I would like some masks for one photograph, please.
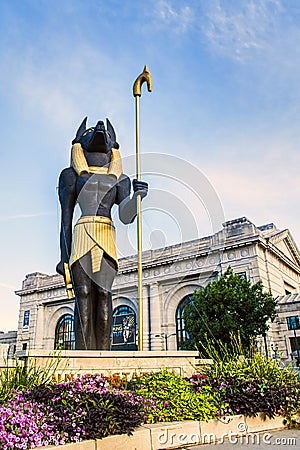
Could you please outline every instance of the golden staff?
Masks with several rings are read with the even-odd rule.
[[[137,195],[137,230],[138,264],[138,331],[139,329],[138,338],[138,347],[141,352],[143,349],[143,304],[142,281],[142,228],[141,205],[141,196]],[[152,90],[152,78],[147,66],[145,66],[143,72],[138,76],[133,85],[133,96],[135,97],[136,113],[136,119],[135,123],[136,127],[136,176],[138,182],[141,178],[140,144],[139,127],[139,102],[141,95],[141,87],[144,82],[147,82],[147,88],[150,93]]]

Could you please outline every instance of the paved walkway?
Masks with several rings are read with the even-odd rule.
[[[277,449],[296,450],[300,449],[300,429],[293,429],[291,430],[287,430],[253,433],[247,436],[239,437],[235,437],[235,436],[228,440],[224,440],[224,442],[220,442],[186,447],[183,449],[190,450],[211,450],[216,446],[218,446],[219,450],[268,450]]]

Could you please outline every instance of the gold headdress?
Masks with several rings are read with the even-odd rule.
[[[119,150],[112,148],[112,152],[111,161],[109,167],[88,166],[88,164],[84,152],[80,143],[74,143],[71,150],[71,165],[78,175],[80,175],[83,173],[103,174],[114,175],[118,179],[121,175],[123,173],[121,156]]]

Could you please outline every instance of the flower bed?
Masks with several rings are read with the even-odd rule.
[[[0,440],[3,450],[10,449],[25,449],[40,446],[64,444],[68,442],[76,442],[86,439],[102,438],[109,435],[128,433],[147,419],[147,415],[155,406],[153,402],[127,391],[111,388],[106,380],[98,376],[92,375],[78,378],[70,382],[46,386],[40,385],[26,392],[20,393],[10,400],[9,405],[0,407]]]
[[[195,374],[189,379],[185,379],[167,370],[145,374],[128,381],[124,378],[113,377],[105,378],[95,375],[86,375],[64,383],[54,384],[49,381],[20,392],[15,391],[0,407],[0,442],[2,450],[17,449],[28,449],[40,446],[57,445],[89,439],[95,439],[118,434],[131,434],[133,430],[141,424],[189,420],[206,421],[226,415],[241,414],[250,417],[260,412],[271,418],[278,414],[283,415],[290,422],[298,410],[300,399],[300,386],[295,374],[288,369],[281,369],[276,361],[268,360],[259,355],[251,359],[234,358],[226,362],[219,362],[201,374]]]
[[[204,375],[196,374],[190,380],[196,392],[200,393],[208,386],[213,390],[215,398],[220,404],[218,415],[237,414],[242,414],[250,417],[262,413],[267,417],[272,418],[276,415],[282,415],[290,423],[295,415],[300,410],[300,384],[298,380],[297,374],[288,367],[280,367],[279,361],[267,358],[258,353],[252,358],[238,357],[216,362]]]

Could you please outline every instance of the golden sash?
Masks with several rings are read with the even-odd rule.
[[[116,264],[118,268],[118,262],[115,241],[115,229],[111,219],[101,216],[83,216],[78,221],[74,228],[73,234],[71,255],[69,265],[71,265],[89,252],[91,252],[92,268],[93,273],[100,271],[103,254],[107,254]]]

